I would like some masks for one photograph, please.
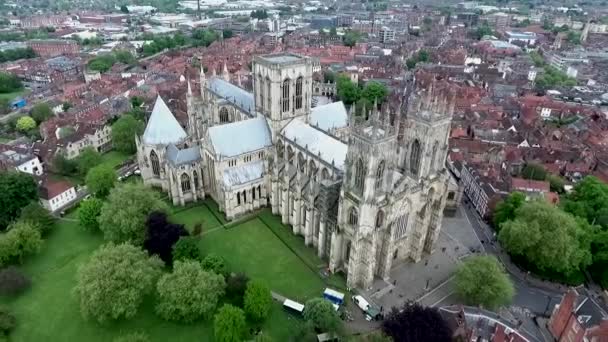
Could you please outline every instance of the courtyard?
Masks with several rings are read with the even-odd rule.
[[[85,321],[81,316],[77,299],[72,293],[77,268],[89,258],[92,252],[104,242],[101,233],[93,233],[83,230],[77,222],[77,212],[73,211],[60,221],[46,239],[40,254],[26,260],[22,267],[32,279],[32,288],[15,299],[0,299],[1,303],[10,307],[17,317],[18,326],[10,338],[15,341],[40,341],[44,340],[61,341],[109,341],[123,334],[138,331],[145,331],[153,341],[213,341],[213,333],[210,321],[201,321],[186,325],[164,321],[154,314],[154,298],[147,299],[133,319],[101,325],[95,322]],[[272,291],[302,302],[321,295],[326,286],[344,287],[344,280],[336,275],[326,279],[314,267],[323,265],[322,261],[296,237],[288,241],[281,238],[280,229],[291,236],[290,228],[284,226],[268,210],[231,224],[226,224],[213,202],[207,201],[194,207],[185,208],[174,208],[171,218],[172,222],[183,223],[190,231],[197,223],[203,226],[199,245],[203,254],[214,253],[224,258],[230,272],[244,272],[252,279],[262,279],[267,282]],[[261,328],[278,341],[287,341],[300,321],[285,312],[279,303],[275,303],[270,316]]]

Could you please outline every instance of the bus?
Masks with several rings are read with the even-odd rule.
[[[283,303],[283,307],[285,308],[289,311],[297,313],[301,315],[303,313],[304,309],[304,305],[297,302],[293,301],[289,299],[285,299],[285,301]]]
[[[343,304],[345,295],[344,294],[326,287],[323,294],[323,297],[333,303],[339,306]]]

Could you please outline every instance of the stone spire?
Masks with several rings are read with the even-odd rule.
[[[229,74],[227,66],[225,61],[224,60],[222,75],[223,79],[228,82],[230,81],[230,74]]]
[[[206,83],[206,78],[204,68],[202,64],[200,66],[200,95],[203,100],[204,100],[204,92],[207,84]]]

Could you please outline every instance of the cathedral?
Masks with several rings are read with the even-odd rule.
[[[252,65],[253,94],[232,83],[225,67],[221,76],[206,77],[202,69],[200,75],[200,92],[194,94],[189,80],[187,89],[188,123],[186,130],[179,124],[162,98],[158,97],[143,135],[136,138],[138,161],[144,183],[163,188],[177,205],[212,197],[229,220],[263,207],[270,207],[275,214],[322,257],[328,261],[330,272],[344,271],[349,287],[369,288],[375,277],[388,279],[393,264],[405,260],[419,261],[425,253],[433,252],[440,230],[449,177],[445,165],[454,97],[437,90],[435,78],[423,90],[417,90],[415,79],[407,81],[404,90],[392,95],[388,102],[396,105],[373,106],[357,115],[339,102],[312,107],[314,62],[311,58],[289,53],[255,56]]]

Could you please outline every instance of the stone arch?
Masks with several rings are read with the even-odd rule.
[[[219,113],[219,119],[220,123],[226,123],[230,122],[230,119],[228,109],[225,107],[221,107]]]
[[[303,153],[299,151],[298,156],[298,165],[300,172],[305,172],[306,170],[306,158],[305,158]]]
[[[358,223],[358,212],[357,210],[354,206],[350,208],[348,214],[348,223],[351,225],[357,225]]]
[[[291,80],[287,77],[282,83],[282,98],[281,96],[282,102],[282,112],[286,112],[289,111],[290,107],[290,86]]]
[[[150,153],[150,160],[152,168],[153,175],[158,176],[160,176],[160,164],[158,156],[154,150],[153,149]]]
[[[363,160],[360,157],[356,162],[355,167],[355,171],[354,176],[355,174],[354,183],[354,189],[359,192],[361,193],[363,192],[365,177],[365,168]]]
[[[271,85],[272,83],[269,77],[267,75],[265,79],[266,87],[266,92],[267,110],[269,110],[270,111],[272,106],[271,101],[272,94],[271,89]]]
[[[411,143],[409,163],[410,165],[410,171],[414,176],[418,176],[420,171],[421,144],[418,139],[416,139]]]
[[[430,164],[431,162],[430,166],[432,171],[436,171],[438,168],[437,154],[438,152],[439,142],[436,141],[433,146],[432,150],[432,154]]]
[[[376,228],[381,228],[384,223],[384,212],[383,210],[379,210],[376,216],[375,225]]]
[[[199,180],[198,175],[196,170],[193,170],[193,181],[195,189],[199,189]]]
[[[183,173],[180,177],[181,189],[182,187],[182,192],[189,192],[191,189],[190,177],[187,173]]]
[[[318,170],[317,169],[315,162],[312,160],[310,160],[308,164],[308,173],[310,177],[315,177],[316,180],[316,175]]]
[[[379,164],[377,169],[376,172],[375,188],[378,189],[379,189],[382,187],[383,183],[385,166],[385,162],[383,159]]]
[[[277,141],[276,148],[277,152],[277,156],[278,160],[283,160],[284,156],[284,146],[281,140],[280,139]]]
[[[331,176],[328,170],[326,169],[328,168],[323,168],[321,175],[322,180],[327,180],[331,178]]]
[[[293,166],[293,160],[295,153],[292,147],[290,146],[288,146],[287,151],[287,156],[289,164],[292,164]]]
[[[303,95],[303,78],[304,77],[300,76],[296,79],[295,94],[295,109],[301,109],[303,103],[302,99]]]

